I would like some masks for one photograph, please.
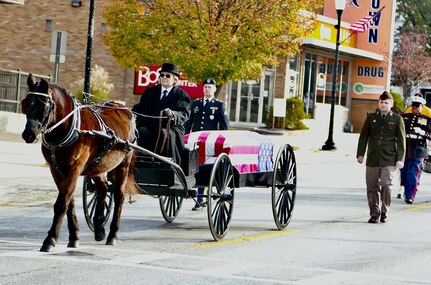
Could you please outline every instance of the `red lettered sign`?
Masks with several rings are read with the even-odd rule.
[[[134,91],[134,95],[142,95],[146,88],[158,84],[159,71],[161,68],[161,66],[140,66],[135,70]],[[187,78],[180,77],[179,81],[177,86],[186,91],[191,98],[198,98],[203,97],[203,83],[198,83],[192,82],[186,79]]]

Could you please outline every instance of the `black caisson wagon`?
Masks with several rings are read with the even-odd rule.
[[[173,222],[179,213],[184,199],[195,199],[199,196],[206,197],[209,228],[213,237],[217,241],[222,240],[227,233],[231,220],[234,207],[235,189],[242,187],[271,187],[272,212],[276,227],[281,230],[286,228],[291,220],[295,202],[297,181],[296,161],[293,149],[289,144],[282,145],[277,153],[273,152],[274,144],[265,136],[249,131],[203,131],[184,136],[186,144],[182,152],[181,166],[169,159],[135,145],[130,145],[138,154],[135,161],[134,176],[142,194],[150,195],[159,199],[160,207],[163,218],[169,223]],[[88,226],[93,230],[94,225],[92,220],[96,206],[95,191],[95,186],[91,178],[85,177],[83,185],[83,202],[85,215]],[[113,204],[113,197],[112,192],[108,192],[104,213],[105,223],[108,221]],[[197,187],[207,187],[207,193],[200,195],[197,191]]]

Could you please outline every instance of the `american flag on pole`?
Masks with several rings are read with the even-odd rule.
[[[380,14],[382,12],[380,11],[376,13],[365,17],[356,22],[357,23],[352,24],[350,28],[348,29],[352,32],[357,32],[362,33],[367,31],[371,24],[373,18]]]

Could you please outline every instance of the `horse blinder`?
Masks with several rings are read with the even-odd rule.
[[[40,121],[41,125],[46,128],[49,122],[51,116],[55,108],[55,103],[49,95],[41,93],[35,92],[29,92],[26,97],[21,103],[22,113],[26,115],[31,114],[38,117],[38,121]]]

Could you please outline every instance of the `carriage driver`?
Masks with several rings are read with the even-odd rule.
[[[190,99],[187,93],[176,86],[180,76],[178,66],[171,63],[163,63],[159,74],[159,84],[146,89],[140,99],[139,103],[133,106],[132,111],[138,114],[136,118],[138,133],[138,144],[143,147],[158,154],[173,158],[175,163],[180,164],[181,160],[180,152],[184,146],[184,142],[183,138],[184,132],[184,124],[190,116]]]
[[[206,78],[203,83],[203,87],[204,97],[196,100],[192,102],[190,119],[184,125],[186,134],[191,132],[207,130],[227,130],[229,126],[229,121],[224,103],[214,98],[214,95],[217,89],[215,80],[211,78]],[[205,194],[204,188],[198,188],[198,195],[195,206],[191,209],[195,211],[201,209],[205,204],[201,195]]]

